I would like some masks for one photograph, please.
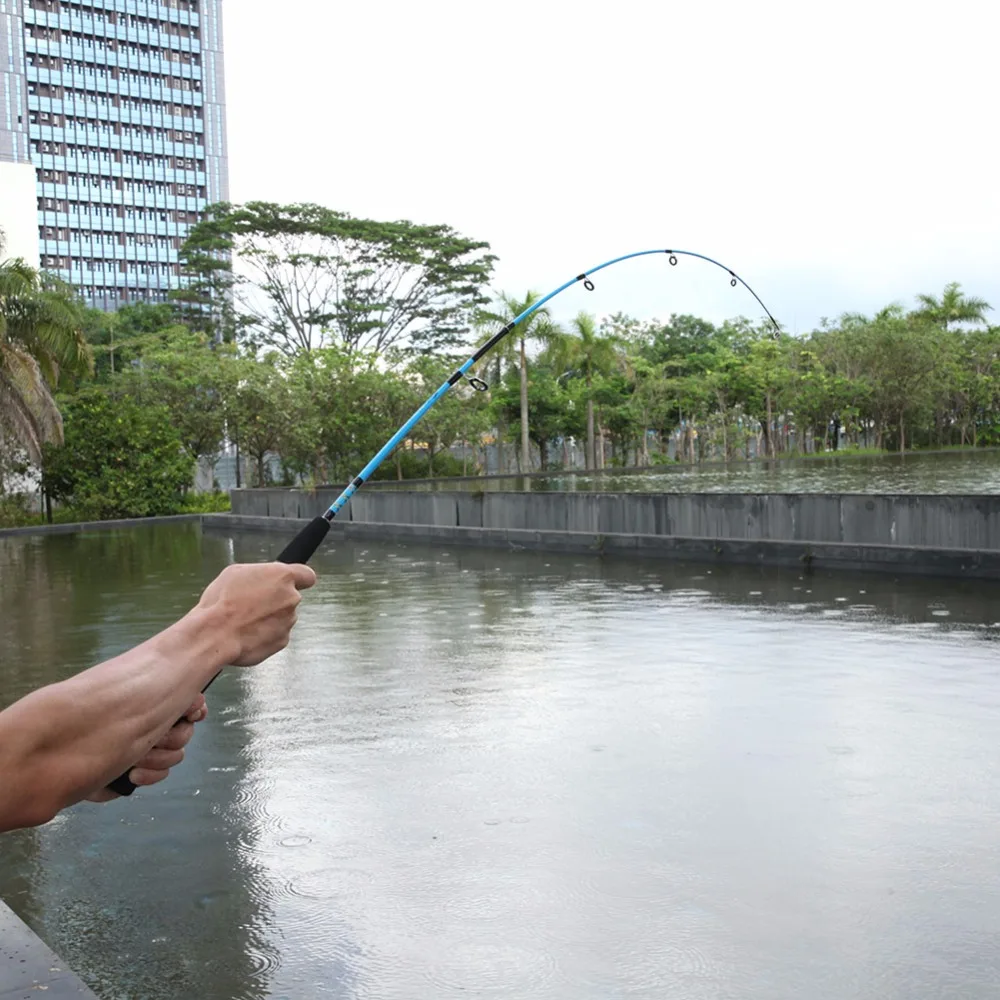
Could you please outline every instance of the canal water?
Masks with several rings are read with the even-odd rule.
[[[829,455],[792,459],[727,463],[711,462],[700,465],[669,465],[629,472],[609,469],[597,474],[562,474],[519,476],[403,482],[379,480],[368,488],[386,489],[449,490],[635,492],[704,492],[877,493],[932,494],[955,493],[994,494],[1000,492],[1000,449],[891,455]]]
[[[995,997],[1000,975],[1000,591],[995,585],[569,558],[541,555],[332,542],[316,560],[321,583],[306,596],[292,646],[261,668],[227,671],[211,692],[211,716],[170,782],[108,806],[79,806],[42,829],[0,837],[0,895],[105,998],[392,998],[525,997],[575,1000],[668,996],[677,1000],[867,1000]],[[261,559],[280,550],[278,536],[211,533],[188,525],[0,541],[0,671],[3,703],[133,645],[181,614],[227,561]]]

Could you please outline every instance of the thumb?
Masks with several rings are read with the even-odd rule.
[[[298,590],[310,589],[316,582],[317,578],[315,572],[309,567],[303,564],[283,564],[291,573],[293,583]]]

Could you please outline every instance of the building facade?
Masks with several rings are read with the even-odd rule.
[[[89,305],[108,310],[133,301],[160,302],[181,285],[177,253],[186,235],[208,204],[229,199],[221,0],[0,0],[0,228],[8,229],[24,197],[13,192],[28,163],[34,170],[39,265],[75,285]]]

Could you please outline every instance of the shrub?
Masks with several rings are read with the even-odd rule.
[[[63,405],[65,444],[46,450],[42,485],[52,498],[72,505],[82,518],[101,519],[154,516],[176,512],[193,478],[194,462],[183,450],[180,436],[165,407],[143,406],[131,397],[113,397],[100,389],[89,389],[71,398]]]

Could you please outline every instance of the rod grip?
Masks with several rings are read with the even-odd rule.
[[[330,529],[330,522],[324,516],[317,516],[300,531],[277,557],[276,561],[287,564],[306,564],[322,543]]]
[[[299,532],[277,557],[275,561],[287,564],[306,564],[322,543],[330,529],[330,522],[324,516],[317,516]],[[121,796],[131,796],[137,786],[128,778],[131,768],[106,786],[111,791]],[[201,693],[206,692],[219,674],[217,673],[208,683]],[[182,717],[177,724],[185,721]]]

